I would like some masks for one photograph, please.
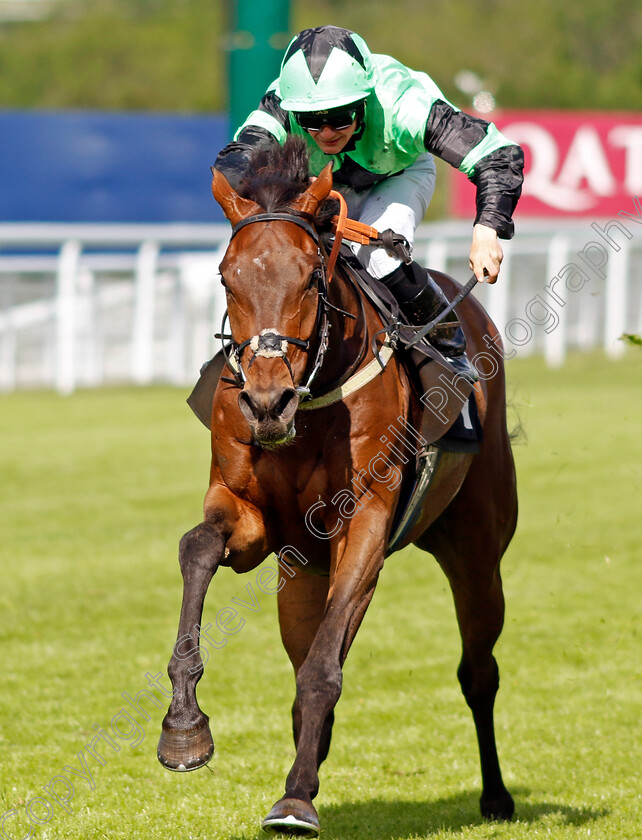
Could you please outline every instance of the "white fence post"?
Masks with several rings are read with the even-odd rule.
[[[447,240],[443,238],[437,238],[430,241],[426,249],[426,267],[435,271],[439,271],[443,273],[447,272],[448,246]]]
[[[59,256],[56,287],[56,351],[55,384],[56,390],[63,395],[73,393],[76,383],[76,286],[81,249],[80,241],[71,240],[63,243]]]
[[[16,366],[16,332],[13,315],[13,290],[16,282],[11,278],[1,285],[0,305],[0,391],[12,391],[16,386],[17,377]]]
[[[604,341],[605,352],[612,358],[618,358],[625,352],[625,343],[619,339],[626,329],[627,295],[627,284],[629,264],[629,248],[626,244],[609,256],[606,284],[606,315]]]
[[[545,333],[544,342],[544,354],[549,367],[560,367],[563,363],[566,355],[567,337],[567,310],[566,303],[561,307],[558,300],[553,303],[549,301],[549,305],[558,313],[559,323],[550,333]],[[546,270],[549,282],[562,270],[567,263],[569,258],[570,244],[568,238],[564,236],[558,235],[552,238],[548,247]]]
[[[135,276],[135,294],[132,339],[132,379],[138,384],[147,384],[152,381],[154,370],[154,303],[156,280],[156,269],[159,251],[158,242],[148,240],[142,243],[138,252]]]
[[[186,364],[186,347],[187,339],[185,290],[183,286],[181,272],[177,272],[173,282],[171,294],[172,303],[169,330],[169,339],[168,343],[169,357],[166,364],[170,382],[177,385],[181,384],[184,380]]]

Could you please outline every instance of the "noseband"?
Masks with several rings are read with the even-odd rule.
[[[355,316],[340,309],[329,302],[327,264],[316,230],[305,220],[293,214],[275,212],[253,215],[242,220],[233,227],[230,242],[240,230],[248,225],[260,222],[285,221],[296,225],[305,231],[315,243],[321,263],[322,272],[319,282],[315,333],[318,337],[315,359],[306,383],[297,387],[296,391],[302,399],[311,398],[311,385],[321,369],[329,343],[329,310],[334,309],[351,318]],[[235,375],[236,384],[242,388],[247,380],[241,361],[243,353],[249,345],[252,354],[248,367],[248,372],[256,357],[282,358],[293,378],[293,373],[287,354],[288,343],[299,346],[308,352],[311,341],[295,337],[283,336],[274,328],[269,328],[239,344],[236,343],[233,336],[224,332],[224,326],[228,316],[225,310],[222,331],[215,337],[231,341],[231,348],[224,345],[224,351],[228,365]]]

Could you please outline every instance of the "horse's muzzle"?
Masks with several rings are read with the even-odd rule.
[[[263,391],[252,390],[246,386],[239,395],[238,400],[239,408],[252,430],[256,443],[265,448],[275,448],[292,440],[295,434],[294,420],[299,401],[299,396],[295,389],[290,387]]]

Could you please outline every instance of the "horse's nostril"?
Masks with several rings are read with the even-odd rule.
[[[286,388],[278,399],[272,412],[270,412],[275,419],[288,415],[287,420],[291,417],[295,410],[298,403],[298,397],[296,391],[291,388]]]
[[[242,413],[248,421],[260,421],[262,418],[261,413],[258,409],[251,395],[247,391],[243,390],[239,395],[238,400],[239,407]]]

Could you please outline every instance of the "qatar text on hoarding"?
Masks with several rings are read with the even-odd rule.
[[[632,113],[527,111],[499,111],[491,117],[503,134],[523,147],[526,161],[524,187],[518,210],[519,216],[610,216],[642,191],[642,113]],[[475,218],[475,188],[462,174],[454,171],[451,195],[452,215]]]

